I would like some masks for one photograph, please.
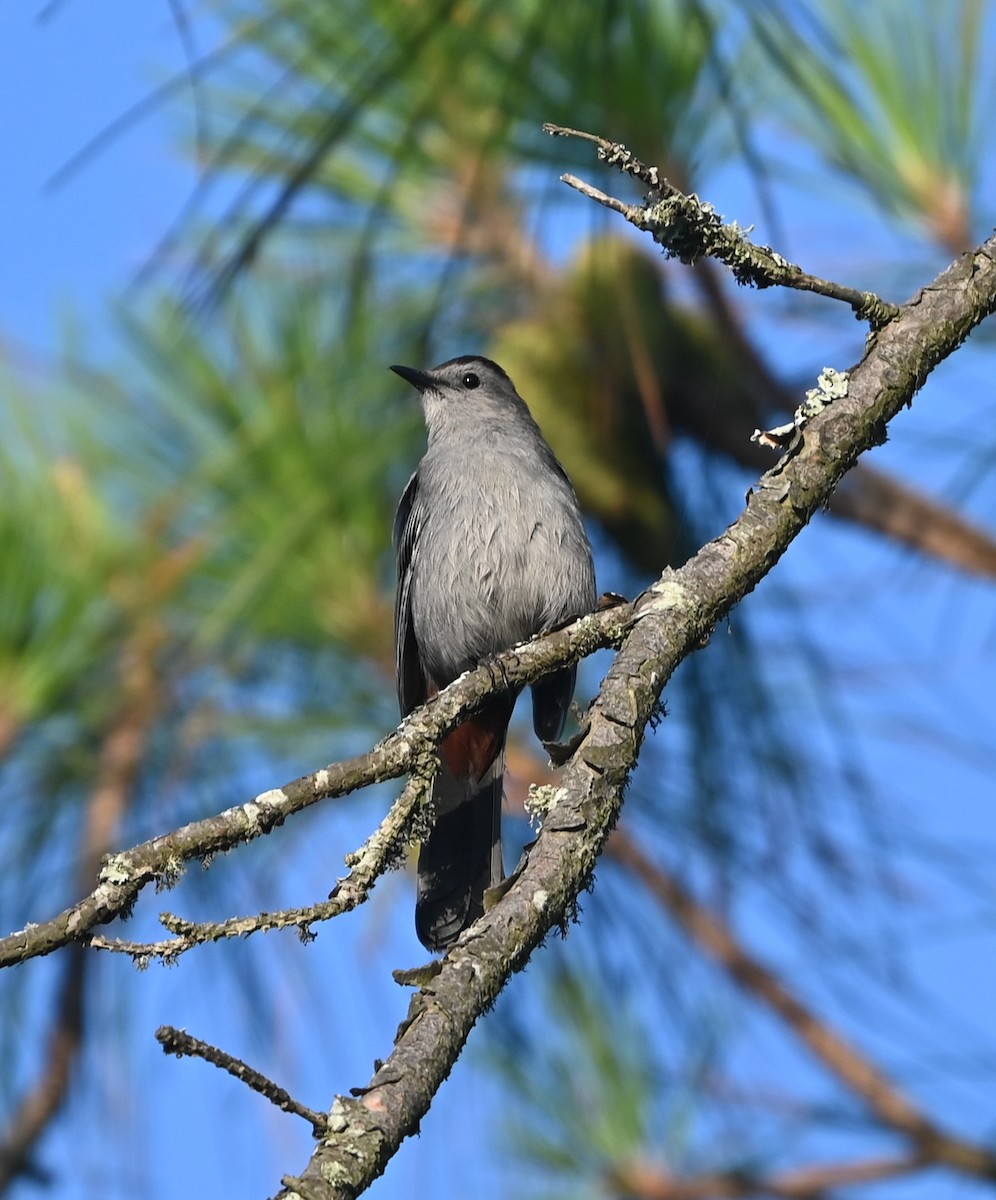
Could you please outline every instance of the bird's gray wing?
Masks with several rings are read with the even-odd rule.
[[[413,627],[411,601],[413,570],[418,549],[419,533],[422,521],[422,511],[418,489],[418,475],[416,471],[408,481],[397,510],[393,533],[397,559],[397,584],[395,614],[396,679],[399,704],[403,717],[426,700],[426,683]]]

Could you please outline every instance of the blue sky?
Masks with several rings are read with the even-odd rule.
[[[167,4],[106,0],[97,16],[91,6],[68,0],[47,21],[37,18],[44,6],[29,2],[5,5],[0,12],[0,90],[0,143],[4,151],[4,230],[0,252],[0,327],[5,335],[47,351],[59,345],[61,319],[71,313],[79,315],[98,339],[104,339],[104,303],[133,278],[179,211],[196,178],[195,168],[177,147],[178,140],[191,134],[190,108],[182,103],[160,108],[134,125],[57,188],[48,184],[82,147],[170,75],[185,68],[183,50]]]

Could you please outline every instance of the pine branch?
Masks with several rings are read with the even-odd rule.
[[[902,1177],[922,1169],[926,1162],[919,1154],[890,1158],[868,1159],[851,1162],[821,1164],[769,1176],[740,1171],[719,1172],[687,1177],[674,1176],[658,1168],[640,1165],[620,1168],[607,1183],[615,1195],[625,1200],[737,1200],[756,1196],[776,1197],[780,1200],[822,1200],[837,1189]]]
[[[88,799],[77,870],[78,887],[84,888],[99,868],[100,861],[112,844],[121,820],[131,802],[146,747],[162,699],[156,662],[161,645],[161,631],[156,621],[139,626],[122,656],[121,675],[123,698],[102,742],[96,781]],[[83,946],[76,944],[61,964],[62,972],[55,999],[54,1011],[39,1075],[13,1105],[0,1138],[0,1194],[19,1178],[38,1173],[32,1157],[38,1144],[68,1098],[83,1044],[92,961]]]
[[[921,1162],[947,1165],[968,1174],[996,1181],[996,1152],[945,1132],[898,1087],[881,1069],[814,1012],[771,969],[747,951],[728,926],[718,916],[700,905],[675,877],[654,864],[632,839],[617,829],[610,842],[610,854],[630,870],[667,909],[689,937],[719,963],[743,989],[769,1007],[811,1051],[885,1126],[907,1137]]]

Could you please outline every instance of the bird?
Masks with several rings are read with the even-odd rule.
[[[397,692],[403,718],[463,673],[499,653],[594,610],[596,597],[592,551],[574,488],[505,370],[488,358],[464,354],[428,370],[396,365],[390,369],[420,391],[428,445],[400,500],[394,524],[397,573],[395,628]],[[493,697],[441,741],[439,767],[431,788],[432,827],[418,855],[415,925],[418,939],[429,951],[445,951],[485,910],[485,893],[503,880],[500,824],[506,736],[518,690]],[[541,742],[550,743],[561,738],[575,688],[576,666],[558,670],[532,685],[533,727]]]

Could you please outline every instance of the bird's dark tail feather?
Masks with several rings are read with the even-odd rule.
[[[415,920],[417,937],[428,950],[443,951],[456,940],[460,933],[484,913],[484,892],[502,881],[503,875],[500,828],[503,777],[505,756],[502,750],[479,782],[459,779],[442,763],[433,785],[432,801],[437,819],[419,854]]]
[[[535,734],[545,744],[555,742],[562,736],[575,688],[577,668],[570,667],[543,678],[532,686],[533,719]]]

